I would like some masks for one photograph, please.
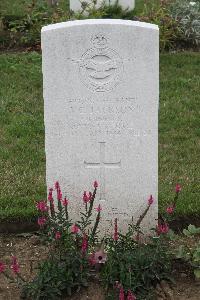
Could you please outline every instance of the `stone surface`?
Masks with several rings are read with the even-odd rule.
[[[44,95],[46,170],[47,187],[51,187],[57,179],[63,188],[63,192],[70,200],[70,205],[77,215],[82,202],[82,194],[84,190],[89,190],[94,180],[98,181],[100,185],[97,194],[97,204],[101,203],[103,208],[102,215],[105,224],[118,216],[121,223],[126,224],[130,221],[132,216],[135,221],[146,207],[148,197],[151,193],[156,200],[144,221],[144,225],[148,228],[154,226],[157,216],[158,144],[158,116],[159,76],[158,72],[159,62],[159,33],[156,25],[138,22],[121,20],[84,20],[82,21],[73,21],[46,26],[42,30],[43,73]]]
[[[129,8],[130,9],[134,9],[135,5],[135,0],[119,0],[119,4],[125,9]],[[80,0],[70,0],[70,9],[76,12],[80,10],[81,10],[82,6],[81,7],[81,2]],[[108,4],[113,4],[117,1],[115,0],[105,0],[105,3]],[[98,7],[102,4],[103,0],[97,0],[97,4],[96,7]],[[90,4],[92,3],[91,0],[85,0],[83,1],[82,2],[86,2],[86,3]]]

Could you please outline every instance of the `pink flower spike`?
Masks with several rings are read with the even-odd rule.
[[[130,291],[132,290],[128,290],[127,300],[136,300],[136,299],[135,295]]]
[[[120,290],[119,296],[119,300],[125,300],[124,291],[123,287],[121,287]]]
[[[174,206],[170,206],[166,208],[166,212],[169,214],[172,214],[174,211]]]
[[[148,200],[148,204],[151,205],[153,204],[154,200],[153,196],[151,194],[150,197]]]
[[[66,196],[62,202],[63,206],[67,206],[69,204],[69,200],[66,199]]]
[[[60,187],[59,182],[57,180],[55,184],[55,189],[57,189],[57,191]]]
[[[73,224],[71,228],[71,231],[73,234],[77,234],[78,233],[80,229],[79,228],[76,224]]]
[[[88,239],[86,234],[84,234],[83,237],[81,248],[83,254],[85,254],[88,248]]]
[[[3,273],[5,271],[6,267],[4,263],[0,262],[0,273]]]
[[[47,219],[43,216],[41,217],[39,217],[37,222],[39,226],[42,226],[46,223]]]
[[[50,187],[48,195],[48,199],[49,201],[53,201],[53,189],[51,188]]]
[[[90,200],[90,199],[87,195],[86,191],[84,191],[83,196],[83,201],[85,204],[89,202]]]
[[[94,188],[97,188],[98,186],[98,182],[95,180],[93,184]]]
[[[47,205],[45,201],[41,201],[37,203],[36,207],[39,211],[44,212],[48,211],[49,207]]]
[[[169,229],[169,227],[167,223],[163,223],[165,224],[159,224],[157,227],[157,234],[160,235],[160,234],[164,234],[168,233]]]
[[[100,204],[99,204],[97,208],[96,209],[97,213],[98,212],[102,211],[102,208]]]
[[[182,189],[180,184],[176,184],[175,190],[177,194],[178,193],[182,190],[180,189]]]
[[[11,268],[15,274],[19,273],[20,269],[20,267],[17,261],[17,259],[14,255],[12,258]]]
[[[56,238],[57,240],[61,238],[61,233],[60,232],[56,232],[55,236],[55,240]]]
[[[58,201],[62,201],[62,193],[60,187],[57,189],[57,199]]]

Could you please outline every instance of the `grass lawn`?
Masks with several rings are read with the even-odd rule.
[[[31,219],[35,213],[35,201],[46,197],[45,176],[45,161],[42,86],[41,54],[34,53],[6,54],[0,55],[0,76],[1,80],[0,97],[0,214],[0,220],[7,219]],[[200,87],[200,53],[180,53],[178,54],[162,54],[160,65],[160,109],[159,132],[159,203],[161,211],[173,196],[174,185],[178,182],[183,186],[183,190],[177,211],[179,215],[200,214],[200,170],[199,166],[200,160],[200,99],[199,95]]]
[[[9,15],[22,16],[26,14],[29,8],[29,7],[33,2],[33,0],[1,0],[0,3],[0,9],[1,15]],[[60,6],[64,9],[66,9],[67,8],[69,4],[69,0],[60,0]],[[42,3],[42,1],[40,0],[38,2],[38,0],[34,2],[37,2]]]
[[[170,198],[170,192],[176,182],[178,182],[183,186],[183,190],[178,208],[178,214],[189,215],[195,213],[200,214],[200,71],[200,53],[181,53],[179,54],[165,54],[161,55],[160,70],[160,96],[159,141],[159,193],[160,207],[162,210]]]
[[[18,218],[25,217],[29,218],[33,215],[34,209],[33,200],[38,199],[45,196],[45,181],[44,176],[45,164],[44,141],[43,107],[42,92],[41,55],[34,53],[30,54],[4,55],[0,55],[0,76],[1,80],[0,97],[0,142],[1,146],[0,151],[0,219],[7,217],[10,218],[14,217]]]

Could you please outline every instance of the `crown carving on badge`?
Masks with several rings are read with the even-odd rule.
[[[100,33],[97,33],[99,34],[95,34],[92,38],[91,40],[94,46],[94,47],[99,48],[105,48],[107,45],[108,40],[106,36],[104,34]]]

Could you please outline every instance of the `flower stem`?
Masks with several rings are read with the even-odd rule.
[[[93,241],[94,238],[99,224],[100,218],[100,210],[97,215],[96,219],[92,232],[91,237]]]

